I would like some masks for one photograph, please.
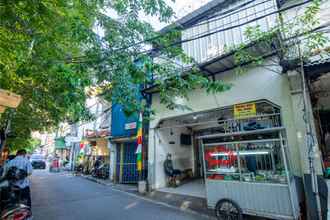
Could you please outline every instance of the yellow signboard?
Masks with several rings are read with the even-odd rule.
[[[256,115],[256,104],[254,103],[243,103],[245,104],[240,104],[234,105],[234,116],[236,119],[240,118],[244,118],[254,116]]]

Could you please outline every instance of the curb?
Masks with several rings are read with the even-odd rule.
[[[214,216],[212,216],[205,214],[203,214],[197,211],[193,210],[189,208],[181,208],[177,206],[171,205],[167,203],[158,201],[153,199],[147,198],[146,196],[139,194],[138,194],[137,190],[136,193],[130,192],[123,189],[116,188],[114,183],[105,183],[105,182],[92,177],[87,176],[83,175],[75,175],[73,176],[81,177],[87,180],[100,184],[100,185],[109,186],[111,187],[113,191],[120,192],[130,196],[158,205],[164,206],[175,210],[191,214],[203,217],[203,218],[212,220],[216,220],[218,219]]]
[[[105,183],[105,182],[92,177],[87,176],[83,175],[80,175],[80,177],[82,177],[93,182],[106,186],[113,186],[113,184],[109,183]]]

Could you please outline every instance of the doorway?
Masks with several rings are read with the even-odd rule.
[[[322,154],[324,170],[326,171],[330,166],[330,73],[328,73],[311,82],[311,99],[313,110],[317,134],[318,143]]]

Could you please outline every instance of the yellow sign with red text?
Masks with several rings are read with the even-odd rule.
[[[240,104],[234,105],[234,115],[235,119],[248,118],[246,117],[256,116],[256,104],[254,103],[243,103],[245,104]]]

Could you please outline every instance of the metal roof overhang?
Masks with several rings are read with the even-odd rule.
[[[229,71],[234,69],[238,67],[239,66],[245,66],[251,64],[251,60],[244,63],[238,64],[235,63],[235,59],[234,56],[237,51],[238,50],[235,50],[231,52],[217,57],[209,60],[203,63],[199,66],[200,69],[209,76],[215,75]],[[264,58],[266,58],[274,55],[277,52],[268,44],[270,43],[262,42],[259,42],[255,43],[251,43],[246,46],[246,50],[247,50],[249,54],[255,54]]]
[[[131,142],[133,142],[137,140],[137,137],[136,136],[126,137],[116,137],[110,136],[109,139],[111,142],[116,143]]]
[[[304,65],[304,70],[307,77],[312,80],[316,80],[323,75],[330,72],[330,57],[326,59],[321,59],[312,63],[309,63]]]

